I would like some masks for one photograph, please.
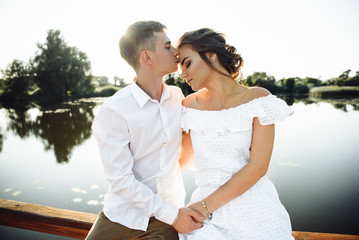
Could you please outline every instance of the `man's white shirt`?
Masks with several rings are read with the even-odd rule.
[[[151,99],[135,82],[119,91],[107,100],[100,108],[92,125],[93,133],[97,141],[106,178],[109,182],[109,188],[104,201],[104,214],[112,221],[133,229],[147,230],[149,218],[153,216],[168,224],[172,224],[180,208],[184,206],[185,191],[178,160],[182,136],[181,121],[182,116],[181,112],[183,95],[178,87],[164,85],[160,102]]]

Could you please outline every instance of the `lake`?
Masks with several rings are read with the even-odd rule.
[[[276,124],[276,138],[268,175],[277,188],[281,201],[288,211],[291,218],[293,230],[319,232],[354,234],[359,235],[359,100],[327,100],[307,98],[299,99],[286,98],[287,103],[291,106],[295,113],[283,122]],[[8,199],[85,212],[97,213],[102,210],[104,196],[108,185],[105,179],[95,140],[91,132],[91,123],[104,99],[88,99],[52,108],[43,109],[35,108],[17,110],[0,108],[0,198]],[[14,228],[0,226],[0,239],[71,239],[63,237],[45,234]],[[186,203],[194,189],[194,173],[191,168],[184,171],[183,175],[187,192]]]

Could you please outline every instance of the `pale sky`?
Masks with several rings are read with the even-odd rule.
[[[125,78],[127,82],[131,82],[134,75],[133,71],[121,57],[118,48],[118,42],[128,25],[139,20],[156,20],[166,25],[168,29],[167,33],[174,45],[184,32],[204,27],[209,27],[226,35],[228,43],[236,47],[244,59],[244,66],[242,72],[245,77],[257,71],[266,73],[278,79],[292,77],[315,77],[324,80],[338,76],[347,69],[351,69],[353,74],[359,70],[359,0],[353,0],[232,0],[184,0],[180,1],[160,0],[103,0],[99,1],[87,0],[0,0],[0,69],[4,70],[15,58],[26,62],[33,57],[37,48],[35,43],[45,43],[48,29],[59,29],[68,45],[73,46],[86,53],[91,63],[93,74],[97,76],[107,76],[111,79],[116,76]]]

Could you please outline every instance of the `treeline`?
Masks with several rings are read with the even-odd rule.
[[[268,75],[263,72],[256,72],[241,81],[245,86],[260,86],[266,88],[273,93],[278,94],[289,94],[300,95],[309,93],[309,90],[314,87],[327,86],[359,86],[359,71],[357,71],[355,76],[351,77],[349,75],[352,70],[346,70],[340,75],[336,78],[331,79],[324,81],[314,78],[309,77],[303,78],[295,77],[289,78],[285,78],[277,80],[272,76]]]
[[[2,70],[2,77],[0,80],[0,104],[5,105],[11,103],[23,106],[30,102],[34,102],[43,106],[55,105],[61,103],[81,98],[92,97],[102,97],[111,95],[121,88],[127,85],[123,78],[114,77],[114,84],[109,83],[108,78],[104,76],[96,77],[91,74],[91,64],[86,54],[75,47],[68,46],[61,35],[60,30],[49,30],[45,43],[41,44],[37,44],[38,49],[35,54],[35,56],[26,63],[16,59],[4,70]],[[283,94],[300,95],[307,94],[312,87],[325,86],[359,86],[359,70],[353,78],[349,76],[351,70],[346,70],[336,78],[323,81],[319,79],[307,77],[303,79],[296,77],[277,80],[272,76],[268,75],[264,72],[256,72],[240,80],[245,86],[260,86],[265,88],[275,94]],[[166,83],[179,86],[185,95],[194,91],[180,78],[177,72],[166,77]]]
[[[314,87],[329,86],[359,86],[359,71],[357,71],[355,76],[351,77],[349,75],[352,70],[346,70],[340,75],[336,78],[331,79],[324,81],[315,78],[307,77],[302,79],[298,77],[286,78],[281,79],[277,80],[272,76],[268,75],[264,72],[255,72],[245,78],[240,79],[241,83],[246,86],[259,86],[268,89],[271,93],[275,94],[298,95],[308,94],[310,89]],[[175,73],[167,76],[166,83],[170,85],[176,85],[180,87],[185,95],[187,95],[193,92],[191,88],[187,85],[185,81],[180,78],[179,74]]]
[[[0,101],[2,104],[11,103],[18,103],[18,105],[23,105],[29,102],[34,102],[44,106],[53,105],[85,97],[102,96],[106,96],[112,94],[120,88],[126,85],[123,79],[115,77],[115,87],[109,86],[108,77],[96,77],[91,74],[91,64],[86,54],[75,47],[68,46],[61,35],[60,30],[49,30],[47,35],[46,42],[42,44],[37,44],[37,50],[34,57],[26,63],[16,59],[8,65],[6,69],[2,71],[2,79],[0,79]]]

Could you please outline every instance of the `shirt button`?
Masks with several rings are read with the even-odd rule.
[[[165,165],[163,164],[161,164],[160,167],[162,169],[164,169]]]

